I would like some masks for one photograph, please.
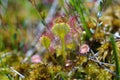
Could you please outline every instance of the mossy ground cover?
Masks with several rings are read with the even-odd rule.
[[[86,0],[0,0],[0,80],[120,80],[120,40],[120,0],[90,0],[92,1]]]

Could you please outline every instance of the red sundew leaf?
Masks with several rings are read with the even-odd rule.
[[[70,16],[69,22],[70,26],[74,26],[74,25],[76,21],[76,16],[72,16],[71,18]]]
[[[59,13],[55,15],[54,16],[50,22],[48,24],[48,29],[51,30],[51,28],[52,28],[54,24],[59,23],[64,23],[62,22],[67,23],[67,21],[68,21],[66,17],[61,17],[65,15],[64,14],[62,15]]]
[[[55,39],[54,38],[54,36],[52,32],[50,31],[52,30],[47,30],[41,35],[44,36],[42,35],[46,36],[51,40]]]
[[[88,50],[90,49],[88,45],[86,44],[82,44],[84,45],[80,46],[79,51],[81,54],[84,54],[90,51]]]
[[[31,58],[31,62],[34,63],[41,63],[42,61],[41,57],[37,54],[33,55]]]
[[[54,53],[56,48],[55,49],[56,43],[52,41],[50,45],[49,50],[50,53]]]
[[[70,24],[71,29],[70,33],[71,32],[74,34],[80,31],[84,31],[83,30],[81,26],[77,24],[77,17],[76,16],[72,16],[72,18],[71,16],[68,22],[69,26]]]
[[[73,30],[75,29],[76,22],[77,20],[76,21],[76,16],[72,16],[72,18],[71,16],[68,22],[68,23]]]
[[[65,37],[65,43],[67,44],[68,42],[68,44],[72,42],[73,38],[72,40],[73,36],[72,38],[72,33],[68,33]]]

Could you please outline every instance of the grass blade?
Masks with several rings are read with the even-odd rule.
[[[114,56],[116,68],[116,75],[118,76],[120,76],[120,72],[119,63],[118,57],[117,53],[118,55],[117,50],[114,38],[113,34],[111,34],[110,39],[112,46]],[[117,76],[116,80],[120,80],[120,78],[118,77]]]

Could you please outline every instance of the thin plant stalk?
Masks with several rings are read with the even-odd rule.
[[[66,61],[66,57],[65,46],[65,42],[64,38],[61,38],[62,46],[62,51],[64,60]]]
[[[118,55],[117,50],[114,38],[113,34],[111,34],[110,38],[113,50],[114,57],[115,61],[116,69],[116,73],[117,77],[116,80],[120,80],[120,78],[117,76],[120,76],[120,72],[119,63],[118,57],[117,53]]]
[[[55,61],[56,65],[58,62],[56,60],[51,54],[48,48],[46,48],[48,52],[48,54],[52,59],[54,63]]]

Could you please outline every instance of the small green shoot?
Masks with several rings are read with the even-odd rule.
[[[49,48],[51,40],[46,36],[42,36],[40,40],[41,44],[47,49]]]
[[[50,54],[49,49],[51,41],[47,36],[42,36],[40,39],[41,44],[46,48],[49,54],[49,55],[56,64],[57,62],[54,57]]]
[[[57,23],[53,26],[52,31],[56,36],[59,36],[60,39],[61,39],[61,42],[62,42],[62,52],[64,52],[62,53],[63,54],[64,60],[66,58],[66,52],[65,52],[65,40],[64,39],[65,39],[65,36],[67,35],[67,33],[69,33],[70,29],[69,25],[65,23]],[[63,53],[64,53],[64,54]]]
[[[118,55],[116,46],[113,34],[111,34],[110,39],[112,45],[114,57],[115,61],[116,69],[116,75],[118,76],[120,76],[120,70],[118,58]],[[118,77],[117,76],[116,80],[120,80],[120,78]]]

